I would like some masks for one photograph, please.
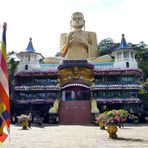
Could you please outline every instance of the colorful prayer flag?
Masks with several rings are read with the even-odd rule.
[[[9,135],[10,125],[10,106],[9,95],[9,91],[8,74],[7,58],[6,45],[6,33],[7,25],[8,24],[4,23],[3,28],[2,38],[0,52],[0,143],[3,143],[7,137],[8,135],[4,133],[4,131],[3,130],[6,125],[6,127]]]

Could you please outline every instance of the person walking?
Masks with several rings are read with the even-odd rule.
[[[28,122],[28,127],[31,128],[32,116],[32,114],[30,112],[28,116],[29,116],[29,122],[28,120],[29,124]]]

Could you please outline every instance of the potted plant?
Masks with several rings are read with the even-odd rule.
[[[38,115],[34,117],[34,124],[35,122],[38,126],[42,126],[43,122],[44,119],[42,119],[44,118],[39,115]]]
[[[120,110],[112,110],[107,112],[106,114],[107,118],[106,117],[107,121],[106,119],[107,132],[109,133],[109,137],[112,138],[117,138],[117,134],[116,134],[118,130],[118,126],[119,127],[123,126],[123,124],[127,119],[129,115],[128,111],[127,111],[123,109],[118,109]]]
[[[130,118],[133,122],[133,123],[138,124],[139,123],[139,119],[138,116],[135,115],[131,115]]]
[[[116,134],[118,130],[118,127],[121,127],[119,128],[123,127],[123,124],[127,119],[129,115],[128,111],[127,111],[123,109],[118,109],[120,110],[115,110],[107,111],[103,113],[97,118],[96,118],[98,122],[103,122],[105,127],[106,125],[107,127],[107,132],[109,133],[109,137],[112,138],[117,138],[117,134]]]
[[[105,129],[106,124],[105,126],[105,124],[107,115],[106,117],[106,113],[108,112],[103,112],[105,113],[101,113],[97,118],[96,116],[96,124],[99,125],[100,129],[106,130]]]
[[[23,130],[26,130],[28,126],[30,118],[28,118],[30,117],[24,114],[20,115],[22,116],[17,116],[18,120],[18,123],[20,123],[22,127]]]

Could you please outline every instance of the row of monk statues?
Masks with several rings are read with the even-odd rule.
[[[94,62],[108,62],[112,61],[112,59],[110,55],[106,55],[102,56],[99,57],[98,52],[99,54],[99,50],[97,47],[97,36],[95,32],[85,31],[85,20],[83,14],[80,12],[76,12],[72,14],[70,22],[71,28],[72,30],[68,33],[62,33],[60,37],[60,48],[59,57],[51,57],[45,58],[45,63],[58,63],[62,60],[65,59],[74,60],[83,59],[87,59]]]

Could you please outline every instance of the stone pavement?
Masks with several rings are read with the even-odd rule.
[[[17,125],[11,125],[11,139],[6,141],[3,147],[6,148],[128,148],[126,147],[135,148],[148,148],[148,124],[142,124],[134,125],[127,124],[124,128],[118,129],[117,136],[118,134],[118,139],[114,140],[109,138],[106,130],[100,130],[99,126],[95,126],[89,125],[91,126],[71,125],[47,125],[43,127],[32,126],[31,129],[27,130],[21,130],[21,127]]]

